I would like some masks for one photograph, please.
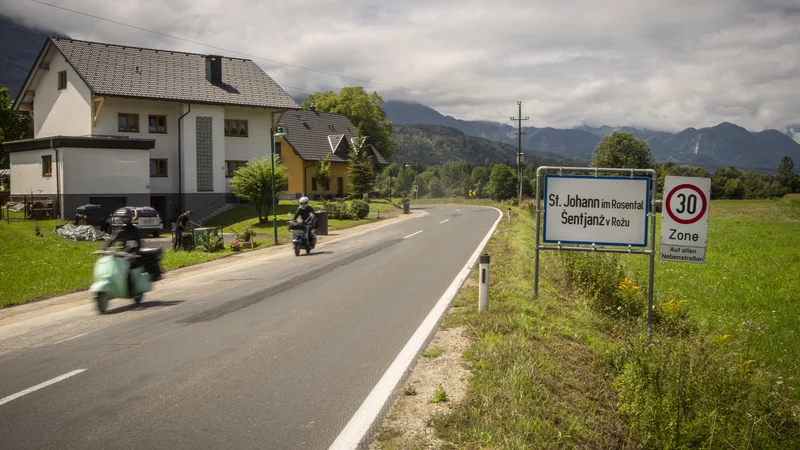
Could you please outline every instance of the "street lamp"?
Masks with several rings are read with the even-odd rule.
[[[277,206],[276,202],[277,194],[275,188],[275,177],[274,173],[275,167],[275,137],[282,137],[288,135],[282,126],[279,125],[271,128],[271,138],[270,142],[271,146],[271,186],[272,200],[273,220],[274,244],[278,245],[277,218]]]

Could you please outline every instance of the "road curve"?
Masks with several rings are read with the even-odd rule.
[[[126,301],[113,302],[111,314],[86,316],[72,321],[43,322],[26,332],[0,326],[0,444],[8,449],[213,448],[328,449],[499,217],[496,209],[461,206],[419,207],[427,214],[321,246],[312,255],[296,257],[287,253],[228,265],[224,270],[202,271],[149,293],[141,306],[133,308]]]

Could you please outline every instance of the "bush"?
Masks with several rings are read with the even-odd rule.
[[[362,200],[353,200],[350,206],[351,212],[357,219],[364,219],[368,216],[370,211],[370,207],[368,203]]]
[[[217,234],[210,232],[206,232],[201,235],[199,241],[200,241],[197,249],[201,251],[210,253],[215,252],[223,248],[224,244],[223,238],[221,234]]]
[[[347,206],[346,202],[343,200],[338,200],[334,201],[322,201],[322,209],[327,211],[329,219],[344,220],[352,220],[356,218],[355,214]]]
[[[251,237],[255,238],[256,234],[253,228],[249,225],[245,225],[244,227],[239,230],[233,228],[236,240],[243,242],[249,242]]]

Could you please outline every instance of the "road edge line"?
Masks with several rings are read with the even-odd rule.
[[[353,416],[331,445],[328,450],[352,450],[368,444],[367,440],[381,423],[381,419],[392,404],[393,397],[399,385],[407,376],[412,366],[442,320],[447,309],[460,290],[473,268],[480,254],[493,234],[504,215],[498,208],[488,207],[498,212],[497,219],[462,269],[400,352]]]

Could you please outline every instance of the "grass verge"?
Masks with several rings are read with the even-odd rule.
[[[478,283],[467,283],[457,298],[442,327],[466,326],[473,342],[462,358],[472,370],[465,399],[431,422],[444,448],[597,448],[642,448],[775,449],[800,448],[800,406],[797,401],[796,358],[787,359],[797,348],[791,339],[797,327],[790,313],[788,322],[776,319],[766,327],[756,317],[777,302],[790,307],[784,291],[773,287],[772,298],[749,300],[757,292],[751,283],[727,283],[719,277],[756,279],[778,271],[797,272],[796,245],[789,249],[771,249],[763,242],[771,237],[784,242],[797,234],[797,212],[787,200],[752,202],[713,202],[708,259],[718,258],[719,268],[708,265],[696,285],[681,270],[701,271],[701,266],[672,264],[658,267],[662,285],[657,285],[653,337],[645,336],[646,294],[636,264],[647,264],[646,256],[636,260],[607,254],[542,252],[542,276],[538,298],[532,298],[534,219],[526,209],[516,209],[513,226],[503,220],[486,248],[492,257],[489,313],[477,312]],[[728,233],[730,240],[749,238],[750,247],[774,250],[774,255],[749,258],[747,249],[732,244],[728,247],[716,245],[725,238],[714,233]],[[378,436],[383,448],[414,448],[421,444],[385,430]],[[737,328],[713,328],[726,315]],[[729,305],[728,296],[752,305]],[[777,277],[793,287],[791,279]]]

